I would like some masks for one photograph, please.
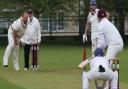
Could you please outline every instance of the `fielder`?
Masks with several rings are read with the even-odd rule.
[[[13,55],[14,69],[16,70],[20,70],[18,61],[19,53],[19,49],[20,39],[24,34],[27,29],[26,29],[28,25],[29,21],[29,18],[27,13],[25,12],[18,20],[14,21],[12,25],[9,27],[8,34],[8,45],[5,51],[5,53],[3,57],[3,65],[4,67],[8,67],[8,59],[12,51],[13,51]]]
[[[102,80],[103,82],[106,81],[111,81],[110,83],[111,89],[117,89],[118,77],[118,75],[110,69],[108,60],[107,58],[103,57],[104,55],[103,50],[101,48],[97,48],[94,53],[95,58],[94,56],[94,58],[90,60],[90,67],[91,67],[90,71],[86,72],[83,73],[83,89],[89,89],[89,80],[93,80],[97,82],[98,80]],[[100,86],[96,85],[96,88],[99,89],[103,89],[104,87],[105,86]]]
[[[91,0],[90,3],[90,13],[88,14],[87,21],[85,28],[85,33],[83,35],[83,42],[85,43],[86,40],[87,42],[87,33],[91,31],[91,35],[92,49],[92,57],[95,50],[97,47],[98,38],[99,30],[98,31],[99,20],[97,16],[99,9],[97,9],[96,2],[95,0]],[[107,18],[109,18],[109,14],[110,13],[106,12],[107,16]]]
[[[98,17],[100,22],[98,28],[100,32],[99,31],[98,42],[98,47],[104,48],[103,49],[107,47],[107,50],[106,57],[109,61],[110,59],[110,67],[112,63],[111,59],[112,60],[115,60],[117,56],[123,49],[123,44],[124,46],[122,38],[116,27],[106,18],[106,14],[104,10],[102,9],[98,11]],[[107,87],[104,89],[108,89],[108,85]],[[116,73],[118,72],[116,71],[115,71]]]
[[[35,16],[34,18],[33,12],[30,8],[27,12],[30,18],[30,23],[27,28],[27,30],[24,35],[21,39],[21,43],[23,44],[24,48],[24,62],[25,66],[24,64],[25,69],[23,70],[28,70],[29,68],[29,58],[31,46],[32,48],[32,66],[33,70],[37,70],[38,66],[37,56],[38,48],[39,45],[41,41],[41,29],[40,24],[37,18]]]

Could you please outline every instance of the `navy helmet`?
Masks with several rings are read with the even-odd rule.
[[[94,53],[95,58],[97,56],[104,56],[104,53],[102,48],[96,48],[95,52]]]
[[[90,5],[96,5],[96,0],[91,0],[90,3]]]

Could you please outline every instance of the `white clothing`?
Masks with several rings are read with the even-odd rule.
[[[86,74],[88,74],[88,78],[91,79],[97,79],[95,80],[99,79],[110,80],[112,77],[112,72],[109,67],[109,63],[105,57],[97,57],[93,58],[90,62],[90,64],[91,70]],[[99,72],[99,66],[101,65],[105,68],[105,72],[103,73]]]
[[[17,37],[20,38],[23,36],[27,29],[26,30],[27,26],[27,25],[24,24],[22,20],[22,17],[17,20],[13,22],[13,23],[10,27],[8,31],[10,31],[8,32],[12,34],[14,29],[16,32]]]
[[[99,9],[96,9],[96,13],[93,15],[92,16],[91,11],[88,16],[87,21],[88,22],[91,24],[91,35],[92,49],[92,55],[97,47],[97,43],[98,39],[97,41],[99,32],[98,28],[99,22],[97,15],[99,10]]]
[[[19,56],[19,45],[15,46],[14,42],[13,31],[14,29],[16,32],[16,38],[19,43],[20,41],[20,36],[21,38],[26,30],[27,27],[28,26],[22,23],[22,18],[17,19],[19,20],[14,21],[12,25],[10,27],[8,31],[8,45],[5,51],[5,53],[3,57],[3,65],[8,65],[8,59],[12,51],[13,51],[13,57],[14,69],[18,70],[19,68],[18,58]]]
[[[87,22],[91,23],[91,32],[99,32],[98,29],[99,21],[97,16],[99,9],[96,9],[96,11],[94,15],[90,14],[92,13],[90,12],[87,19]]]
[[[90,61],[91,68],[90,71],[86,72],[83,72],[83,89],[89,89],[89,80],[101,80],[110,81],[111,79],[111,89],[117,89],[117,85],[118,77],[117,73],[115,73],[109,68],[109,64],[106,58],[104,57],[98,57],[98,56],[94,58]],[[99,66],[102,65],[105,70],[105,72],[99,72]]]
[[[99,26],[98,27],[98,28],[100,31],[98,39],[98,47],[104,48],[103,47],[103,45],[107,45],[108,47],[107,53],[106,56],[108,59],[115,59],[115,58],[119,52],[121,52],[123,48],[123,42],[122,38],[120,34],[116,28],[107,18],[103,18],[100,22]]]
[[[21,39],[21,42],[27,44],[36,44],[41,42],[41,29],[40,24],[38,20],[38,19],[33,16],[32,21],[31,20],[30,24],[28,24],[27,30],[24,35]]]

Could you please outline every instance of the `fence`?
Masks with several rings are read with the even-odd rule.
[[[44,18],[43,19],[41,18],[39,19],[41,27],[42,36],[79,36],[79,17],[77,16],[66,16],[64,17],[60,17]],[[9,27],[12,23],[14,19],[4,18],[3,20],[1,17],[0,22],[0,35],[1,37],[6,36],[7,36],[7,31]]]

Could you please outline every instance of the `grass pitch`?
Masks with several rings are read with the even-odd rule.
[[[5,49],[5,47],[0,48],[0,59],[1,57],[0,64],[1,62],[0,71],[0,88],[3,89],[82,89],[82,71],[77,68],[78,64],[82,61],[83,55],[83,50],[82,46],[54,46],[45,45],[41,47],[40,48],[39,55],[39,59],[40,69],[37,71],[32,71],[31,69],[27,71],[23,71],[24,67],[23,61],[24,63],[23,54],[23,50],[24,49],[20,48],[20,56],[19,60],[20,62],[20,66],[21,70],[19,71],[15,71],[13,68],[12,57],[10,57],[9,62],[9,67],[7,70],[3,70],[2,63],[2,59]],[[127,57],[128,59],[127,52],[127,46],[122,53],[118,56],[118,58],[120,61],[120,83],[121,89],[128,89],[128,76],[127,67],[128,69],[127,62],[128,62]],[[90,57],[90,47],[88,47],[87,50],[87,57]],[[91,89],[92,89],[92,86],[94,86],[92,82],[91,84]]]

